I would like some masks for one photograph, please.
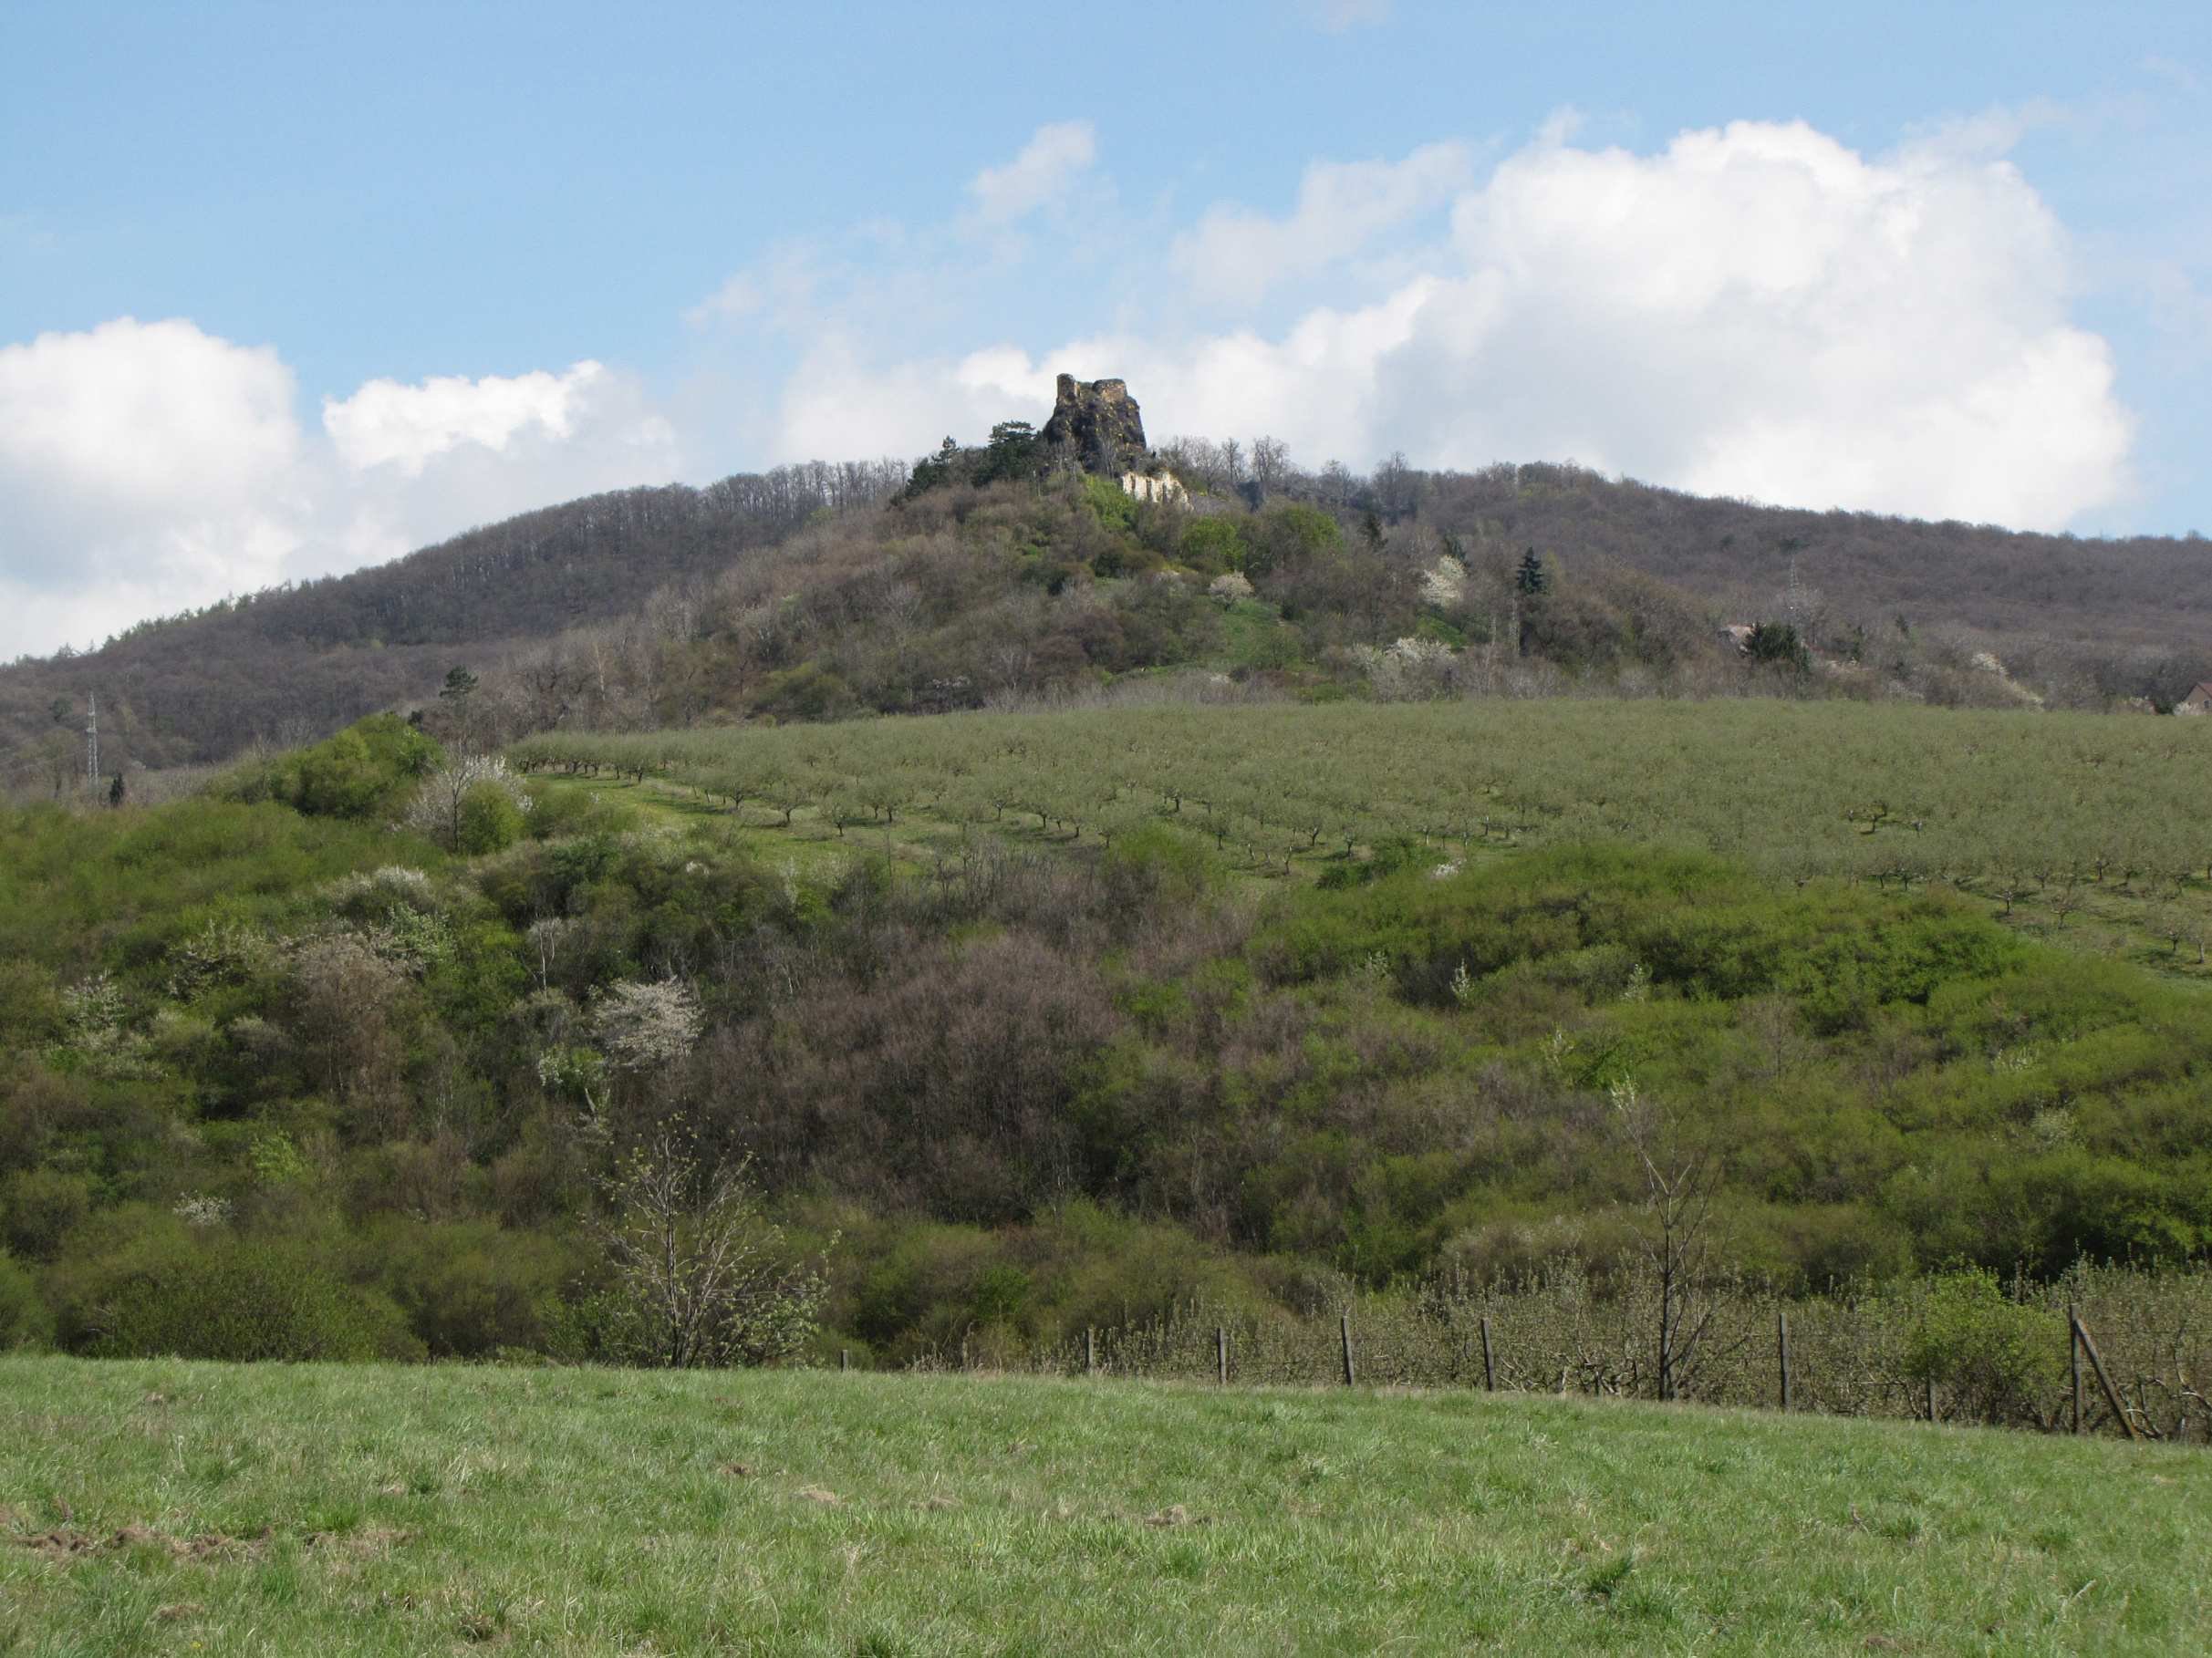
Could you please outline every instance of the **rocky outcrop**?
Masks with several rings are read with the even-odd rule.
[[[1138,406],[1121,379],[1111,378],[1082,383],[1067,373],[1058,376],[1054,411],[1040,435],[1047,448],[1063,455],[1085,471],[1110,478],[1148,471],[1148,447]]]

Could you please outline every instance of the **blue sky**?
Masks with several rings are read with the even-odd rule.
[[[2212,529],[2201,435],[2212,423],[2212,7],[2009,5],[1484,7],[1379,0],[1176,7],[43,5],[17,0],[0,23],[0,657],[89,640],[143,614],[380,558],[486,518],[605,486],[709,477],[808,454],[903,453],[1047,407],[1053,371],[1128,375],[1156,434],[1285,435],[1299,460],[1366,465],[1394,448],[1432,465],[1566,458],[1691,489],[2107,534]]]

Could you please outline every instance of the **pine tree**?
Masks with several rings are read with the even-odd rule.
[[[1538,595],[1547,591],[1551,578],[1534,547],[1526,550],[1516,570],[1515,582],[1517,590],[1523,595]]]

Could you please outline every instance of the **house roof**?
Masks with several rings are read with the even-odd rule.
[[[2212,681],[2202,681],[2194,686],[2181,700],[2185,703],[2212,705]]]

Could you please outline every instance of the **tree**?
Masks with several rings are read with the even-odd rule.
[[[119,808],[124,804],[127,792],[126,782],[122,772],[119,771],[114,776],[108,793],[108,802],[110,808]]]
[[[601,1306],[600,1343],[611,1358],[642,1366],[680,1368],[770,1363],[800,1350],[813,1333],[826,1284],[820,1271],[793,1255],[781,1230],[763,1212],[746,1162],[701,1161],[693,1133],[680,1116],[664,1123],[627,1155],[602,1183],[603,1207],[592,1228],[612,1285]]]
[[[456,665],[448,671],[439,696],[441,699],[450,701],[459,708],[477,688],[479,681],[475,676],[462,666]]]
[[[595,1035],[618,1070],[653,1070],[688,1055],[703,1028],[703,1014],[696,994],[680,979],[671,979],[659,982],[621,981],[608,987],[594,1012]]]
[[[1653,1334],[1657,1397],[1673,1400],[1694,1368],[1711,1327],[1712,1309],[1702,1293],[1708,1263],[1716,1166],[1710,1145],[1688,1134],[1676,1114],[1642,1096],[1633,1082],[1622,1081],[1610,1089],[1615,1129],[1632,1154],[1645,1185],[1639,1239],[1654,1272],[1658,1300]]]
[[[1016,481],[1033,479],[1044,469],[1044,454],[1041,442],[1030,421],[1007,421],[995,424],[991,430],[986,451],[974,479],[980,484],[1000,480]]]
[[[462,849],[471,813],[467,811],[473,792],[483,788],[502,792],[517,813],[525,813],[532,808],[530,796],[499,755],[457,755],[426,778],[407,813],[407,825],[452,849]]]
[[[1533,546],[1527,548],[1515,571],[1515,589],[1524,596],[1542,595],[1550,587],[1550,576]]]
[[[1810,671],[1810,654],[1793,624],[1760,622],[1754,626],[1745,643],[1746,654],[1754,661],[1785,666],[1802,673]]]

